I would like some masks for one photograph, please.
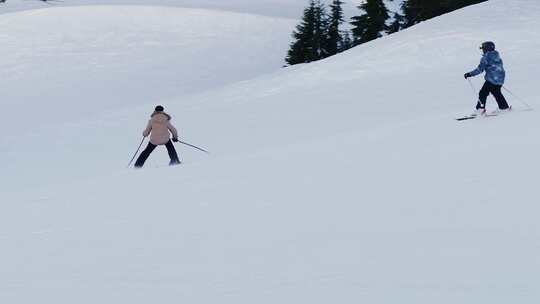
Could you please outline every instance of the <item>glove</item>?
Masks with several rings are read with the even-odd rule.
[[[471,78],[471,74],[469,73],[465,73],[464,76],[465,79],[469,78],[470,76]]]
[[[179,141],[178,138],[172,138],[173,143],[174,142],[178,142]]]

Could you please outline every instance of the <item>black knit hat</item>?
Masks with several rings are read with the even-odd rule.
[[[159,105],[155,107],[155,111],[157,112],[161,112],[164,111],[164,107],[160,105]]]

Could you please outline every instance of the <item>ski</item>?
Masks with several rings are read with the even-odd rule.
[[[477,118],[479,116],[475,115],[468,115],[470,116],[466,116],[455,118],[455,120],[460,121],[468,120]]]
[[[491,114],[473,115],[465,116],[456,118],[457,121],[472,120],[470,119],[480,118],[478,117],[482,118],[495,117],[499,115],[500,114],[489,113]]]
[[[511,113],[520,112],[524,112],[533,111],[533,109],[531,108],[527,108],[525,109],[513,109],[512,108],[510,112],[492,112],[479,115],[469,115],[461,117],[455,118],[455,120],[460,121],[468,120],[478,118],[483,118],[496,117],[502,115],[506,115]]]

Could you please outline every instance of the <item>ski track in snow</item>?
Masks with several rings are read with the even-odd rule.
[[[416,26],[320,62],[281,69],[275,67],[284,54],[294,21],[197,10],[132,7],[59,8],[0,15],[0,39],[8,45],[0,50],[0,82],[6,84],[0,103],[5,110],[0,138],[0,156],[4,161],[0,183],[0,303],[267,303],[537,303],[540,247],[536,174],[539,170],[538,111],[517,112],[502,116],[457,123],[453,118],[471,111],[477,98],[461,75],[478,65],[480,41],[496,40],[508,73],[507,86],[536,108],[535,78],[530,77],[532,63],[540,61],[535,46],[539,40],[540,3],[523,0],[492,0]],[[152,155],[144,171],[123,169],[133,152],[152,108],[157,102],[165,104],[186,141],[210,149],[210,156],[178,144],[182,165],[168,169],[166,152],[160,146]],[[204,30],[217,15],[227,37],[204,37],[199,41],[181,23]],[[198,90],[183,93],[171,80],[198,78]],[[259,56],[246,61],[250,53],[233,42],[242,39],[242,45],[255,45]],[[206,63],[184,72],[177,72],[192,61]],[[178,47],[177,37],[191,37],[187,47]],[[523,107],[514,97],[506,95],[517,111]],[[212,52],[214,43],[221,44],[222,55]],[[103,92],[114,92],[115,99],[103,98]],[[58,31],[37,31],[52,24]],[[160,66],[164,72],[145,74]],[[478,90],[482,79],[473,79]],[[155,78],[150,86],[141,85]]]

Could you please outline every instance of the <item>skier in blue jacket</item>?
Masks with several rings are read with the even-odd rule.
[[[476,69],[463,75],[466,78],[473,77],[485,72],[485,82],[479,93],[479,99],[476,106],[477,114],[484,114],[486,110],[485,109],[487,97],[491,93],[495,98],[500,111],[507,111],[511,109],[501,91],[503,85],[505,80],[505,71],[503,66],[503,62],[499,54],[495,49],[495,44],[490,41],[482,43],[480,48],[483,52],[480,64]]]

